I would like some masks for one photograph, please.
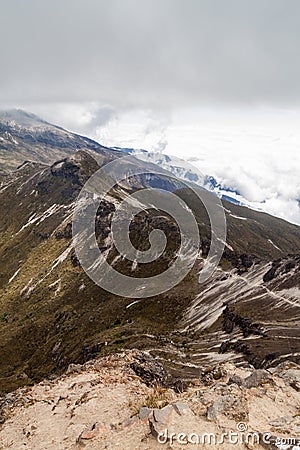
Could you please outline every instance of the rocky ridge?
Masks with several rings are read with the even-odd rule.
[[[293,363],[285,363],[272,370],[256,370],[250,367],[241,369],[230,363],[207,367],[180,392],[172,386],[167,386],[161,376],[164,370],[148,353],[132,350],[88,362],[83,365],[71,364],[64,375],[45,380],[31,387],[22,388],[1,398],[2,415],[0,433],[0,447],[18,449],[26,447],[35,450],[79,449],[86,450],[98,449],[143,450],[165,448],[195,448],[196,441],[200,442],[198,448],[234,449],[238,446],[229,440],[230,433],[238,433],[239,449],[270,449],[283,448],[278,444],[300,435],[300,367]],[[286,449],[296,448],[294,440],[290,442]],[[222,434],[226,442],[221,444]]]

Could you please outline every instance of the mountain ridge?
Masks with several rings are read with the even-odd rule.
[[[51,164],[58,160],[71,155],[78,149],[84,149],[104,153],[108,151],[113,154],[113,151],[91,139],[68,131],[63,128],[45,121],[32,113],[28,113],[22,110],[16,110],[4,111],[0,112],[0,170],[7,172],[17,169],[25,160],[40,162],[46,164]]]
[[[70,154],[52,163],[28,162],[3,178],[0,190],[0,315],[1,343],[0,390],[7,391],[64,371],[69,363],[82,363],[98,355],[104,356],[124,348],[147,350],[165,365],[174,378],[187,379],[196,375],[201,368],[219,361],[235,360],[238,365],[252,364],[258,367],[269,367],[278,362],[292,359],[299,364],[299,295],[298,291],[300,268],[300,228],[275,217],[225,202],[224,206],[228,224],[228,237],[221,262],[212,278],[200,286],[197,279],[210,245],[210,229],[208,217],[203,206],[197,202],[193,192],[173,184],[168,186],[194,211],[200,234],[200,252],[194,267],[184,280],[168,292],[139,301],[109,293],[93,283],[81,268],[72,244],[72,217],[76,199],[86,181],[102,165],[121,155],[121,152],[103,147],[87,148],[85,139],[83,148],[75,149],[72,140],[68,150]],[[99,207],[95,227],[99,249],[114,268],[127,276],[144,277],[162,272],[174,261],[180,240],[176,225],[169,216],[154,208],[135,217],[131,224],[130,238],[138,250],[148,249],[150,230],[159,228],[165,233],[168,243],[166,250],[158,261],[144,265],[120,258],[112,242],[110,225],[112,215],[124,197],[152,182],[156,185],[165,185],[163,177],[151,179],[137,178],[125,185],[117,185]],[[11,148],[17,150],[17,144],[10,142]]]
[[[250,342],[239,329],[242,317],[256,323],[257,305],[246,313],[247,298],[238,286],[248,283],[243,278],[259,277],[258,285],[252,285],[252,295],[268,294],[262,300],[273,307],[269,326],[276,331],[277,323],[276,295],[288,278],[297,280],[299,268],[295,255],[290,257],[295,263],[288,272],[278,274],[284,281],[279,285],[270,280],[271,294],[263,287],[263,277],[271,268],[271,262],[292,251],[300,253],[299,228],[279,219],[263,214],[263,218],[271,223],[257,225],[261,213],[225,203],[229,235],[226,249],[216,274],[205,286],[198,285],[198,274],[209,247],[209,220],[187,190],[177,192],[195,211],[201,238],[200,258],[186,279],[167,293],[132,304],[132,298],[117,297],[96,286],[83,272],[72,247],[72,214],[75,200],[85,182],[106,160],[108,153],[93,158],[90,151],[82,150],[49,166],[38,163],[27,163],[13,174],[13,178],[2,185],[0,192],[0,203],[3,214],[0,221],[0,321],[2,339],[0,349],[3,356],[0,370],[1,390],[7,390],[64,370],[69,363],[83,362],[99,354],[104,355],[120,348],[133,348],[148,349],[166,365],[174,377],[191,377],[202,366],[221,359],[225,361],[234,358],[240,363],[246,364],[247,358],[258,365],[263,364],[269,349],[284,360],[288,348],[276,344],[277,338],[264,331],[265,357],[257,347],[257,336]],[[172,260],[178,238],[173,224],[167,216],[150,213],[136,217],[132,225],[131,237],[138,248],[145,249],[150,229],[159,225],[170,239],[171,246],[160,261],[148,267],[117,259],[117,253],[109,241],[111,213],[122,199],[122,190],[117,189],[102,207],[96,227],[100,246],[115,269],[131,276],[146,276],[164,269]],[[285,310],[290,338],[289,349],[293,344],[296,354],[298,342],[292,330],[298,333],[298,317],[294,306],[290,304]],[[224,289],[231,314],[239,318],[232,318],[232,327],[223,327],[222,320],[228,320],[223,303]],[[258,255],[250,255],[249,241],[255,244],[260,235],[261,243],[257,245]],[[201,331],[197,329],[200,317],[192,311],[199,312],[203,309]],[[293,303],[293,292],[287,289],[283,295]],[[206,304],[211,312],[209,322],[205,312]],[[266,232],[273,223],[274,235]],[[247,353],[242,352],[244,342],[248,345]],[[195,368],[191,369],[189,362],[192,358]],[[239,340],[239,345],[233,346],[234,340]],[[250,334],[255,329],[249,325]],[[19,377],[24,372],[28,378]],[[262,229],[267,234],[263,238]]]

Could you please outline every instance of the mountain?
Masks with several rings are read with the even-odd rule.
[[[76,135],[57,126],[50,124],[33,114],[20,110],[10,110],[6,111],[0,110],[0,173],[15,169],[25,161],[33,161],[47,164],[52,163],[66,156],[71,155],[78,149],[84,149],[105,152],[106,148],[88,138]]]
[[[81,268],[72,245],[72,217],[76,199],[84,184],[99,167],[123,153],[114,149],[108,149],[73,134],[68,155],[52,163],[26,161],[16,170],[2,176],[0,195],[0,313],[1,343],[0,390],[7,391],[65,370],[69,363],[82,363],[98,355],[104,356],[124,348],[148,350],[161,361],[173,379],[195,377],[204,366],[223,361],[234,360],[239,365],[251,364],[257,367],[269,367],[285,360],[292,360],[299,364],[300,345],[299,340],[300,228],[283,220],[224,201],[228,230],[228,237],[224,253],[217,271],[204,285],[198,283],[198,276],[210,244],[210,228],[207,213],[192,191],[174,183],[167,184],[163,176],[157,175],[153,179],[138,177],[127,184],[115,186],[107,199],[100,204],[95,225],[98,245],[107,260],[116,270],[129,276],[144,277],[162,272],[175,260],[180,242],[180,234],[177,226],[169,216],[154,207],[147,212],[139,214],[133,219],[130,229],[131,240],[137,249],[146,250],[150,231],[159,228],[165,232],[168,246],[158,260],[147,264],[138,264],[118,257],[118,253],[111,240],[111,216],[124,198],[141,187],[150,185],[165,186],[181,198],[193,211],[197,221],[201,238],[201,249],[199,257],[189,275],[170,291],[145,299],[135,300],[109,293],[94,283]],[[60,152],[60,136],[57,148],[54,136],[46,151]],[[10,152],[20,159],[18,144],[11,142]],[[26,141],[27,131],[21,132],[22,125],[16,122],[13,126]],[[31,121],[32,134],[39,133],[39,124],[35,127]],[[76,151],[72,146],[75,141],[83,147]]]
[[[113,147],[113,149],[124,152],[144,161],[151,162],[167,170],[183,181],[189,183],[193,183],[217,194],[219,198],[223,199],[231,203],[243,206],[251,207],[251,203],[246,200],[238,191],[222,185],[212,176],[207,174],[204,174],[193,165],[175,156],[167,154],[152,152],[142,149]]]

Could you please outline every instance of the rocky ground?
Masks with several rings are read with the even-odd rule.
[[[170,386],[167,374],[161,365],[149,354],[133,350],[90,361],[82,365],[71,365],[64,375],[6,394],[1,400],[0,449],[61,450],[73,449],[78,450],[100,449],[141,450],[167,448],[208,448],[225,449],[298,448],[292,440],[288,446],[280,446],[280,439],[300,438],[300,367],[293,363],[286,362],[275,369],[257,370],[250,368],[238,368],[229,362],[204,369],[187,387],[179,382]],[[229,434],[223,438],[225,443],[220,443],[225,432]]]

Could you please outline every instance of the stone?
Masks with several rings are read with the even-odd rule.
[[[85,430],[81,433],[80,438],[81,439],[87,440],[95,438],[99,433],[99,431],[97,430]]]
[[[211,421],[213,421],[217,419],[219,415],[220,415],[226,410],[227,406],[228,396],[223,396],[225,397],[220,397],[211,405],[207,408],[207,419]]]
[[[168,435],[181,427],[188,429],[191,425],[194,425],[194,429],[196,429],[198,424],[198,420],[192,411],[189,406],[181,402],[179,402],[172,405],[168,405],[161,409],[154,409],[152,413],[149,418],[149,422],[150,428],[152,435],[156,438],[160,435],[164,434]]]
[[[244,399],[242,399],[237,396],[230,394],[222,396],[219,396],[215,402],[207,408],[206,416],[209,421],[216,421],[221,414],[225,415],[237,421],[243,421],[247,420],[248,416],[248,411],[247,406]]]
[[[138,414],[139,419],[143,420],[147,418],[148,419],[152,411],[153,410],[147,407],[141,407]]]
[[[300,383],[300,369],[298,368],[292,368],[285,370],[280,376],[286,380],[287,380],[291,383]]]
[[[120,428],[126,428],[131,426],[137,423],[139,420],[140,419],[138,415],[134,416],[133,416],[129,418],[122,422],[120,426],[122,427]]]
[[[291,387],[295,389],[296,391],[300,392],[300,366],[295,363],[290,361],[287,361],[280,364],[274,368],[269,368],[268,371],[275,375],[277,375],[283,379],[284,381],[289,383]]]
[[[138,352],[134,357],[135,360],[130,364],[131,369],[149,386],[153,386],[158,385],[165,386],[167,381],[167,373],[160,362],[156,361],[154,357],[144,352]]]
[[[79,442],[83,440],[89,440],[94,438],[98,436],[100,433],[105,434],[109,432],[110,431],[110,427],[104,423],[100,423],[96,422],[96,423],[92,425],[90,429],[87,429],[83,431],[80,435],[78,439]]]
[[[243,385],[243,379],[239,376],[234,374],[234,375],[231,376],[228,381],[228,384],[235,384],[239,386]]]
[[[165,424],[166,424],[169,422],[170,416],[174,410],[172,405],[168,405],[160,409],[155,408],[153,411],[154,420],[157,422],[161,422]]]
[[[172,405],[168,405],[161,409],[154,408],[153,412],[152,417],[150,415],[149,421],[150,429],[153,436],[156,437],[166,429],[168,429],[172,419],[172,417],[174,413],[174,409]]]
[[[176,379],[173,383],[172,386],[173,390],[177,393],[182,393],[188,389],[188,382],[185,381],[180,379]]]
[[[194,414],[189,407],[189,406],[184,403],[178,403],[180,402],[176,403],[173,406],[177,414],[181,416],[186,416],[191,415],[189,416],[194,416]]]
[[[82,365],[78,364],[69,364],[68,368],[67,369],[66,374],[80,373],[82,370]]]
[[[251,375],[247,377],[244,381],[244,385],[245,387],[251,389],[249,388],[257,387],[265,383],[270,380],[270,375],[267,371],[262,369],[257,369],[259,370],[254,370]]]
[[[211,367],[213,366],[209,366],[203,371],[202,376],[202,381],[207,385],[211,384],[216,380],[220,380],[225,377],[227,375],[226,371],[223,367],[219,366]]]
[[[293,422],[293,418],[290,416],[287,416],[283,417],[279,417],[279,418],[274,420],[268,423],[275,428],[282,428],[283,426],[287,426],[291,424]]]

